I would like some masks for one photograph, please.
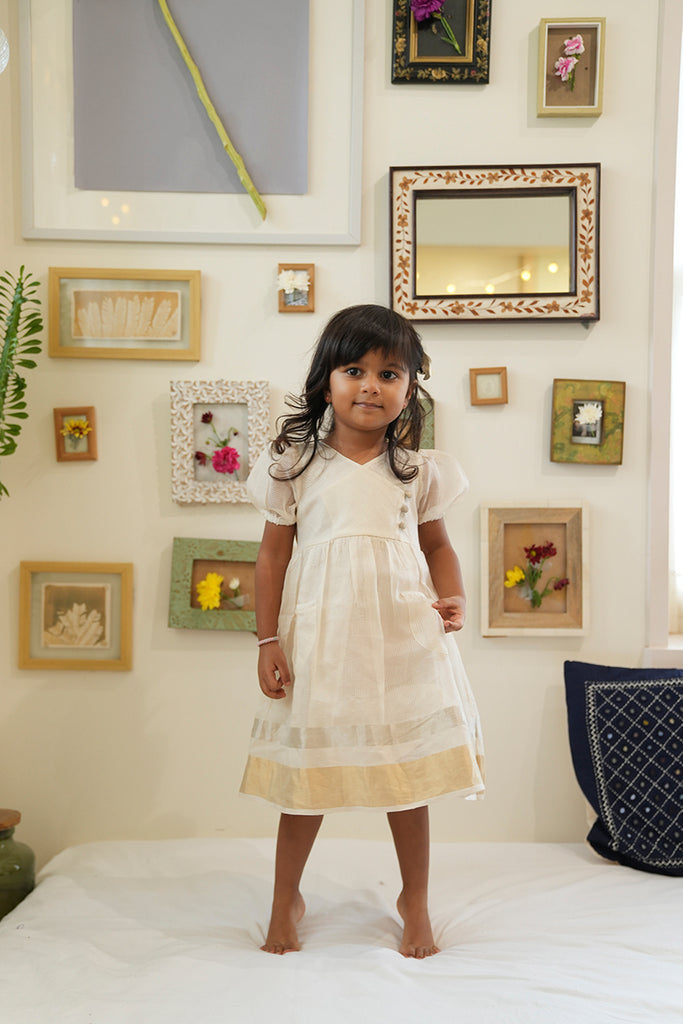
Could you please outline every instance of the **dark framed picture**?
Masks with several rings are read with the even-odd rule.
[[[490,0],[393,0],[392,83],[468,84],[486,84],[489,80]]]
[[[555,379],[553,383],[551,445],[550,461],[597,464],[622,464],[623,446],[625,395],[625,382],[610,381]]]

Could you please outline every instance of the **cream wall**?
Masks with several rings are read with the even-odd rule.
[[[645,636],[648,361],[653,134],[658,6],[603,0],[597,13],[607,18],[604,114],[598,119],[535,117],[537,25],[541,17],[566,17],[567,5],[559,0],[493,3],[491,81],[488,86],[392,86],[389,72],[390,2],[366,2],[362,244],[357,247],[217,246],[28,241],[21,238],[17,13],[15,0],[0,0],[0,21],[14,46],[10,68],[0,79],[0,266],[15,271],[22,262],[45,284],[48,266],[200,268],[202,275],[202,362],[190,364],[41,359],[29,382],[30,415],[17,453],[0,465],[0,477],[12,493],[0,506],[2,532],[0,606],[0,804],[22,810],[21,838],[33,845],[41,861],[67,844],[105,838],[273,834],[278,815],[237,795],[256,691],[254,638],[249,634],[168,630],[166,623],[172,540],[176,536],[259,539],[260,517],[247,506],[178,506],[170,499],[169,379],[271,379],[273,416],[303,375],[311,345],[327,317],[343,305],[363,301],[388,302],[388,168],[391,164],[602,162],[602,320],[586,331],[581,325],[544,323],[425,325],[421,334],[433,361],[432,392],[436,400],[437,446],[457,453],[471,478],[471,492],[447,520],[469,585],[470,613],[460,646],[478,695],[487,741],[489,788],[485,802],[444,801],[433,808],[434,839],[576,841],[585,835],[583,804],[573,776],[565,730],[562,666],[565,658],[639,665]],[[481,638],[479,626],[479,505],[543,501],[587,501],[590,521],[589,632],[582,638]],[[21,671],[17,668],[18,566],[21,559],[134,562],[134,668],[126,674]],[[548,459],[550,401],[553,377],[620,379],[627,381],[624,463],[619,467],[552,465]],[[52,408],[74,403],[97,407],[99,461],[58,465],[54,458]],[[286,317],[276,312],[275,274],[281,260],[316,264],[316,313]],[[508,367],[510,403],[502,408],[469,406],[468,367]],[[352,814],[328,818],[326,835],[385,837],[387,825],[379,815]]]

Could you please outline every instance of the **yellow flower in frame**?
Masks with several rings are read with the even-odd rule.
[[[221,586],[223,582],[223,577],[216,573],[209,572],[205,578],[197,583],[196,588],[198,601],[203,611],[219,608],[223,596],[221,590]]]
[[[64,437],[70,436],[76,439],[82,438],[92,431],[92,426],[84,416],[80,418],[69,418],[65,420],[60,432]]]
[[[504,587],[511,588],[522,582],[525,578],[525,572],[517,565],[511,570],[507,570],[506,575],[506,579],[504,583]]]

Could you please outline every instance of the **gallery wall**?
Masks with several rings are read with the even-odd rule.
[[[436,446],[458,455],[471,480],[469,495],[448,514],[448,527],[461,559],[469,597],[469,620],[458,640],[479,701],[487,748],[488,794],[481,803],[445,800],[433,806],[433,838],[437,840],[581,841],[585,833],[584,806],[573,775],[566,733],[562,675],[564,659],[638,666],[646,636],[647,451],[651,224],[658,19],[614,0],[589,13],[607,18],[603,115],[596,118],[536,117],[538,20],[568,15],[561,0],[493,3],[490,83],[484,86],[390,84],[391,3],[366,2],[361,243],[348,246],[140,243],[23,239],[20,83],[17,3],[0,0],[0,24],[9,35],[13,59],[0,81],[0,266],[15,272],[22,263],[39,279],[45,315],[49,266],[201,270],[201,359],[198,363],[40,358],[29,379],[29,413],[16,454],[0,463],[0,478],[12,494],[0,502],[0,804],[22,811],[21,837],[33,845],[40,861],[68,844],[107,838],[272,835],[277,812],[237,795],[256,696],[254,636],[246,632],[170,629],[167,624],[172,546],[175,536],[258,541],[263,523],[247,504],[180,506],[171,499],[170,381],[270,380],[272,422],[305,372],[312,344],[328,317],[345,304],[389,301],[388,169],[391,165],[598,162],[602,165],[601,236],[601,320],[595,324],[534,322],[425,324],[420,330],[434,367],[429,385],[436,404]],[[480,627],[480,506],[586,502],[589,528],[587,629],[583,636],[483,638]],[[23,561],[131,562],[134,566],[133,667],[128,672],[46,671],[17,668],[19,563]],[[624,464],[607,466],[550,463],[550,405],[554,377],[626,381]],[[55,458],[52,409],[72,405],[95,406],[98,425],[98,461],[58,463]],[[278,314],[276,276],[281,262],[315,263],[315,313]],[[510,402],[499,406],[471,406],[468,368],[507,366]],[[388,834],[382,816],[356,813],[328,818],[326,835],[382,838]],[[332,18],[325,4],[315,1],[315,18]]]

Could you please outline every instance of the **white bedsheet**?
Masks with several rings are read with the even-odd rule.
[[[211,1024],[224,1021],[239,1024],[338,1024],[446,1022],[473,1024],[602,1024],[617,1022],[672,1024],[683,1019],[683,880],[646,874],[604,862],[582,845],[528,844],[433,844],[431,912],[441,954],[424,961],[406,960],[397,951],[400,929],[394,903],[400,882],[390,842],[322,839],[314,847],[304,880],[308,911],[300,927],[303,951],[278,957],[260,952],[270,908],[273,841],[205,839],[93,843],[67,849],[45,866],[35,892],[0,923],[0,1023],[7,1024]]]

